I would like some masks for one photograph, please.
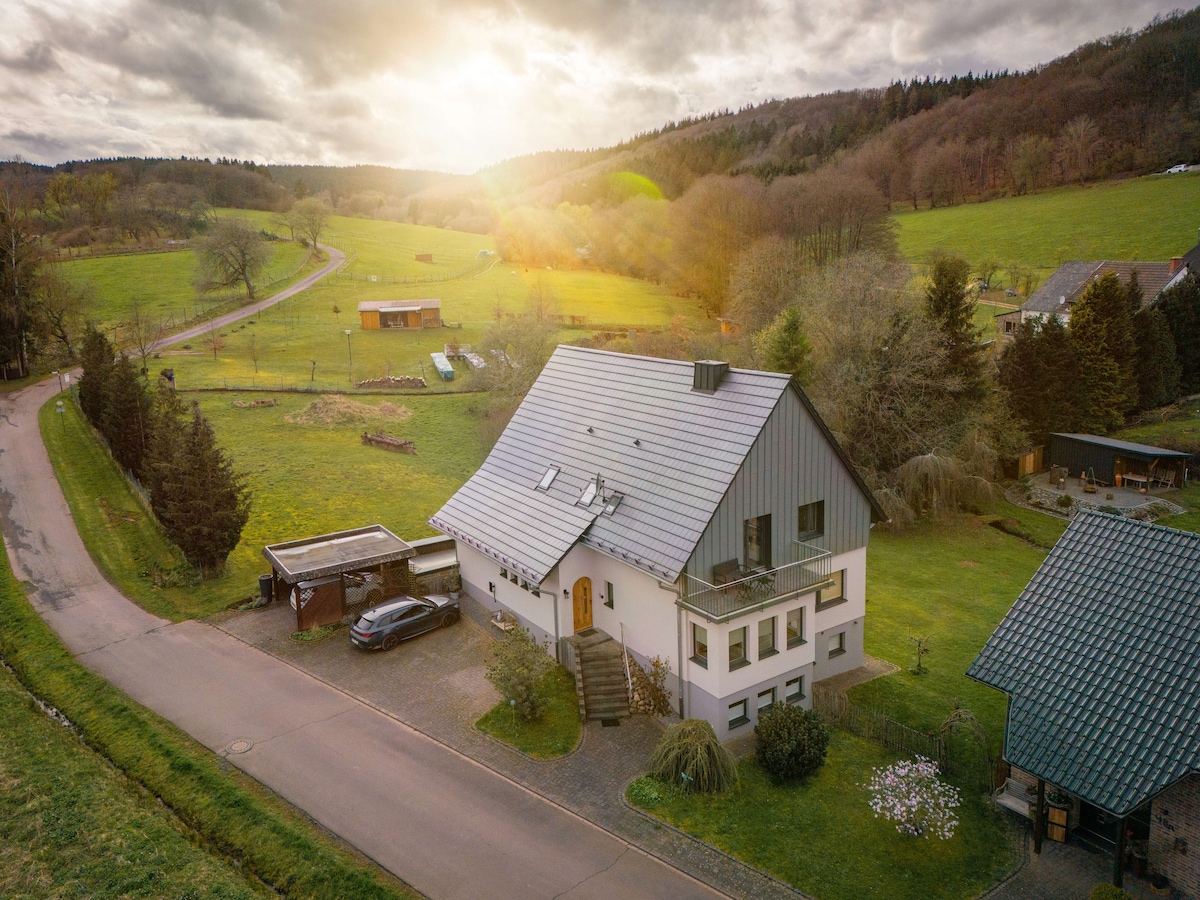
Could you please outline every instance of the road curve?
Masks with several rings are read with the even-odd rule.
[[[15,575],[26,584],[31,603],[81,662],[279,794],[433,900],[477,898],[716,898],[721,894],[603,830],[349,696],[200,621],[171,623],[139,609],[102,578],[82,544],[38,433],[37,412],[55,394],[57,383],[53,378],[0,398],[0,527]],[[218,320],[223,325],[292,294],[285,292]],[[337,266],[332,258],[329,266],[289,290],[294,293]],[[232,754],[226,749],[238,739],[252,742],[249,752]]]

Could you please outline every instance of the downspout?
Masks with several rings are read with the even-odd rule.
[[[555,639],[555,650],[556,662],[561,663],[561,650],[560,645],[561,641],[559,623],[559,603],[558,592],[557,589],[551,592],[553,600]]]
[[[688,703],[690,707],[690,678],[685,671],[687,664],[683,652],[682,607],[677,602],[677,633],[678,655],[681,679],[679,702],[679,714],[681,719],[686,718],[684,694],[689,692]]]

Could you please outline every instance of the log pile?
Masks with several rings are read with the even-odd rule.
[[[413,454],[417,452],[414,442],[397,438],[383,434],[362,433],[361,438],[363,444],[378,446],[391,451]]]

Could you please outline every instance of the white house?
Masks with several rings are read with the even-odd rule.
[[[862,664],[866,549],[872,523],[885,516],[803,392],[786,375],[734,369],[721,362],[686,362],[559,346],[480,469],[429,521],[456,541],[464,589],[492,610],[507,609],[537,636],[556,646],[574,634],[596,628],[621,640],[641,662],[658,655],[671,663],[671,688],[682,715],[708,718],[723,739],[753,726],[759,708],[779,700],[807,705],[810,683]]]

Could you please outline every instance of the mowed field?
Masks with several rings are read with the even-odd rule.
[[[584,336],[601,329],[662,328],[679,319],[697,328],[710,329],[694,300],[673,296],[667,289],[644,281],[592,271],[539,269],[507,264],[497,258],[479,259],[477,251],[494,248],[491,238],[420,226],[333,216],[328,241],[356,256],[343,274],[326,279],[312,289],[225,331],[215,356],[208,340],[196,340],[164,351],[162,367],[174,367],[180,388],[350,389],[351,382],[388,374],[426,376],[432,390],[469,390],[474,382],[470,368],[459,361],[454,383],[438,385],[428,355],[450,343],[479,344],[488,326],[500,317],[523,313],[533,292],[548,294],[563,324],[563,336]],[[440,298],[443,320],[461,327],[407,331],[398,329],[363,331],[357,309],[359,301],[402,300]],[[269,228],[270,214],[250,213],[250,218]],[[414,261],[417,254],[430,254],[433,264]]]
[[[196,255],[193,251],[184,249],[178,251],[110,256],[65,261],[61,265],[65,275],[75,282],[91,282],[94,294],[84,316],[101,327],[111,328],[127,318],[135,305],[155,319],[182,323],[229,299],[228,293],[202,294],[194,286],[198,271]],[[304,260],[307,251],[298,243],[276,241],[270,245],[271,257],[262,280],[278,279],[294,271]]]
[[[1007,265],[1012,262],[1037,270],[1043,278],[1064,261],[1095,259],[1163,261],[1182,254],[1197,244],[1197,229],[1200,225],[1200,171],[1101,183],[1085,187],[1065,187],[1044,193],[931,210],[898,213],[894,216],[901,253],[915,264],[925,263],[931,251],[939,249],[959,254],[974,264],[990,256],[1001,262],[998,284],[1008,283]]]

